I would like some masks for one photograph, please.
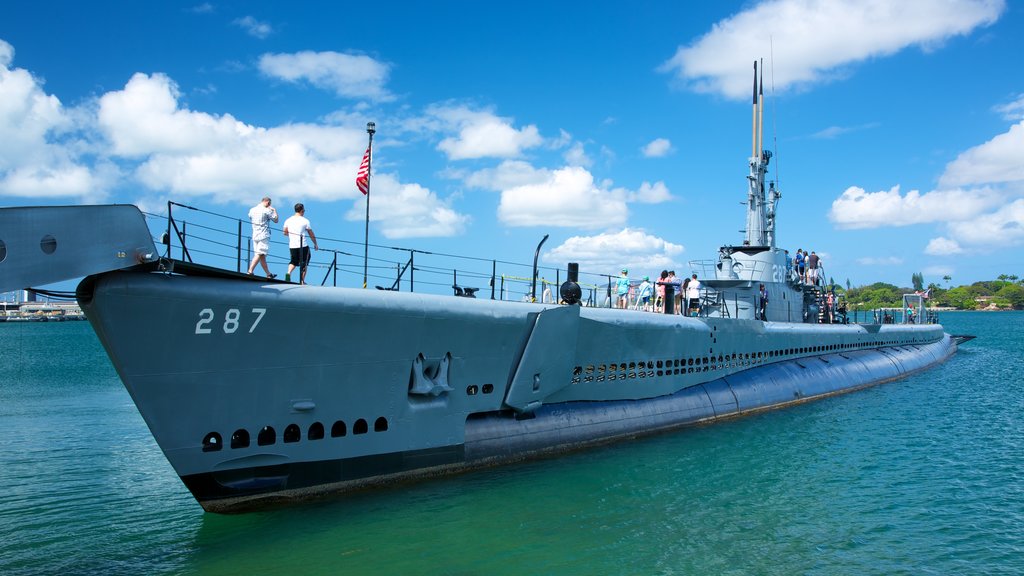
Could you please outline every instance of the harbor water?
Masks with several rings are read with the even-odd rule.
[[[1024,312],[956,312],[940,316],[948,333],[978,335],[939,367],[867,390],[708,426],[700,426],[563,456],[250,514],[227,516],[205,514],[174,474],[149,433],[88,323],[2,323],[0,336],[0,574],[134,574],[217,575],[300,574],[437,574],[441,575],[550,574],[696,575],[719,574],[1024,574],[1024,380]]]

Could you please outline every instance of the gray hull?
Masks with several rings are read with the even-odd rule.
[[[152,433],[177,473],[207,511],[231,512],[411,478],[456,472],[801,402],[885,382],[940,363],[956,351],[956,343],[937,325],[820,325],[672,316],[629,311],[503,302],[402,293],[317,287],[137,271],[105,273],[85,279],[79,289],[79,300]]]

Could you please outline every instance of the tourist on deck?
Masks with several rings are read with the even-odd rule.
[[[807,283],[811,285],[816,285],[817,283],[820,264],[820,257],[812,250],[809,257],[807,259]]]
[[[766,309],[769,299],[768,294],[766,288],[764,284],[760,284],[759,291],[759,319],[763,321],[767,321],[766,313]]]
[[[628,270],[624,268],[621,270],[621,274],[616,283],[617,302],[616,306],[621,309],[625,309],[628,308],[628,297],[630,286],[630,282],[628,276]]]
[[[269,269],[266,256],[269,252],[270,238],[271,234],[269,225],[270,221],[277,223],[279,219],[276,209],[271,206],[271,198],[266,196],[257,205],[250,209],[248,214],[252,227],[252,240],[254,252],[254,256],[248,268],[248,275],[253,274],[257,264],[261,264],[268,278],[272,279],[276,277]]]
[[[653,286],[649,280],[649,276],[644,276],[642,281],[637,290],[637,298],[635,306],[635,309],[639,310],[650,311],[650,302],[653,291]]]
[[[676,314],[687,315],[689,307],[688,289],[690,278],[686,277],[682,282],[678,289],[680,304],[676,305],[675,312]]]
[[[806,259],[803,253],[802,249],[798,249],[795,258],[795,265],[798,277],[801,283],[806,283]]]
[[[676,276],[674,270],[673,271],[669,271],[665,281],[668,285],[672,287],[672,292],[673,314],[681,314],[678,302],[683,290],[679,289],[681,285],[679,280]],[[666,302],[666,307],[667,309],[668,302]]]
[[[294,207],[296,213],[284,222],[283,233],[289,240],[290,260],[285,280],[290,282],[292,273],[296,266],[300,266],[300,284],[305,284],[305,277],[310,259],[309,247],[305,239],[307,233],[315,249],[319,250],[317,240],[308,220],[304,216],[305,211],[303,203],[296,203]]]
[[[691,316],[696,317],[699,315],[700,309],[700,293],[701,283],[697,280],[697,273],[693,273],[687,288],[687,297],[689,300],[689,312]]]
[[[668,274],[668,270],[662,270],[656,284],[656,292],[655,309],[659,311],[664,311],[665,283],[667,280]]]

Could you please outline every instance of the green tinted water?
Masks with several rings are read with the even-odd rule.
[[[941,317],[948,332],[979,335],[942,366],[894,383],[806,405],[552,459],[262,513],[234,516],[205,515],[173,474],[86,323],[0,325],[0,488],[0,573],[7,574],[701,574],[1024,574],[1024,385],[1017,374],[1024,363],[1024,313],[951,313]]]

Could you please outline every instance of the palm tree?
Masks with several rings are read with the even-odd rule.
[[[946,281],[947,285],[947,289],[949,288],[951,280],[951,276],[949,275],[945,275],[944,277],[943,275],[943,280]]]

